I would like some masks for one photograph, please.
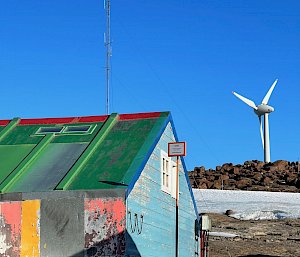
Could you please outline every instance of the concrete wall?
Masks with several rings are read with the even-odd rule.
[[[14,199],[15,201],[0,202],[0,256],[7,257],[36,257],[40,256],[55,257],[81,257],[104,256],[112,256],[119,257],[124,256],[125,248],[125,200],[124,190],[118,191],[101,190],[101,192],[60,192],[42,193],[37,197],[37,193],[31,194],[7,194],[1,198]],[[33,198],[35,197],[41,199],[30,200],[27,198]]]
[[[128,233],[126,241],[126,256],[161,257],[171,257],[175,256],[175,197],[161,190],[161,150],[167,151],[168,142],[174,142],[175,138],[170,122],[165,130],[140,176],[130,193],[127,199],[127,220],[126,225]],[[194,253],[198,252],[198,248],[199,243],[195,241],[195,235],[194,226],[197,216],[190,190],[189,183],[183,167],[180,163],[179,186],[180,195],[179,198],[179,257],[186,257],[199,256]]]

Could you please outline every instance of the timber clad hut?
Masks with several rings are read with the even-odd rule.
[[[178,142],[170,113],[164,112],[146,113],[64,118],[20,119],[4,120],[0,122],[0,256],[57,257],[114,256],[175,257],[175,219],[175,175],[176,157],[167,157],[168,142]],[[199,256],[199,247],[197,226],[198,214],[183,159],[179,160],[179,257]]]

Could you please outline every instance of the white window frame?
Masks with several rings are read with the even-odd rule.
[[[95,129],[97,126],[98,125],[90,124],[82,124],[84,125],[78,124],[74,125],[57,125],[41,127],[37,130],[33,136],[42,136],[46,134],[65,135],[88,135],[92,134]],[[85,130],[82,130],[82,128],[85,128]],[[76,132],[76,128],[78,128],[78,129]]]
[[[74,125],[67,126],[63,129],[62,133],[65,134],[79,134],[77,135],[86,134],[91,134],[96,126],[90,125],[91,124],[85,125],[79,125],[78,124]],[[83,129],[81,128],[88,128],[85,130],[80,131],[80,129]],[[77,127],[79,130],[77,131],[76,132]]]
[[[37,130],[35,134],[38,135],[53,134],[57,134],[61,133],[64,128],[64,126],[57,126],[53,125],[55,126],[43,127],[41,127]]]
[[[175,197],[176,191],[175,185],[176,181],[176,175],[175,177],[176,171],[176,163],[173,161],[172,160],[165,151],[161,150],[160,167],[161,165],[161,190],[169,194],[173,197]]]

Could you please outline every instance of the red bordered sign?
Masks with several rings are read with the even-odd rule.
[[[171,142],[173,143],[168,143],[168,155],[169,157],[180,156],[186,156],[186,142]]]

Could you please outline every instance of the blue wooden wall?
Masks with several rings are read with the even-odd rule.
[[[126,256],[161,257],[171,257],[175,256],[175,198],[161,190],[161,150],[167,152],[169,142],[174,142],[175,139],[171,124],[169,122],[158,143],[146,164],[139,178],[127,198],[126,227],[127,231],[126,248]],[[189,257],[198,256],[194,253],[198,248],[195,239],[194,225],[197,216],[186,175],[183,167],[180,161],[179,190],[180,194],[179,199],[179,257]],[[175,162],[177,158],[171,159]]]

